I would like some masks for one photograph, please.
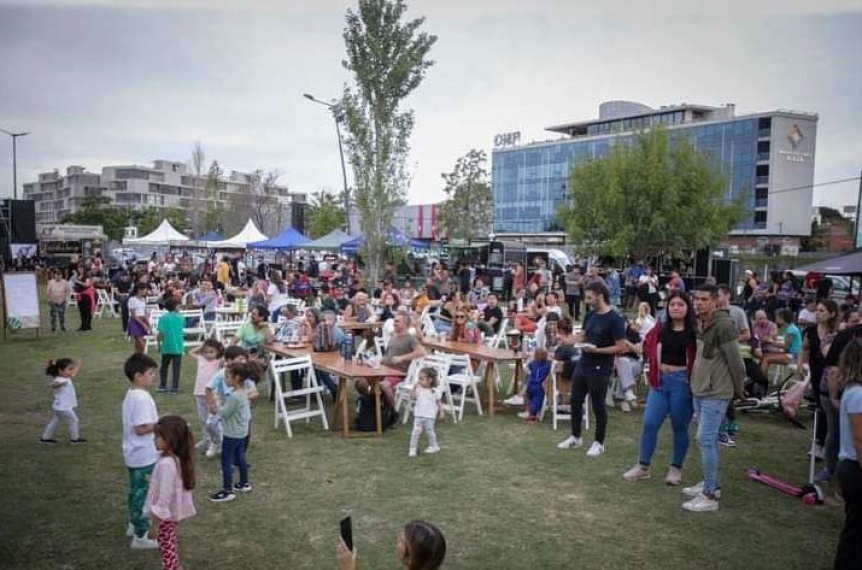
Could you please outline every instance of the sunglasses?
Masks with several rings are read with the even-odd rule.
[[[458,320],[461,320],[466,319],[466,315],[457,315],[454,317]]]

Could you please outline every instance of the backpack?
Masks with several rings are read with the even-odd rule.
[[[356,399],[356,430],[364,432],[372,432],[376,430],[376,423],[374,397],[361,395]],[[387,430],[397,422],[398,417],[394,410],[385,400],[381,399],[381,420],[383,430]]]
[[[335,338],[334,326],[326,323],[320,323],[316,329],[313,341],[313,352],[331,352],[337,349]]]

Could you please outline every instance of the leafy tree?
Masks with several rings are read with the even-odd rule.
[[[459,158],[452,172],[441,175],[445,183],[444,191],[448,199],[441,205],[439,217],[442,230],[451,238],[469,240],[478,236],[486,237],[490,233],[493,219],[493,200],[485,166],[488,159],[484,151],[471,149],[467,154]]]
[[[224,185],[222,180],[223,172],[217,161],[213,160],[208,170],[204,190],[204,196],[206,203],[202,224],[200,232],[216,231],[221,230],[223,210],[219,197],[220,191]]]
[[[196,236],[201,234],[203,218],[203,213],[205,209],[204,193],[204,189],[200,185],[200,180],[206,167],[205,156],[201,143],[199,141],[194,143],[191,159],[191,166],[194,176],[192,192],[186,209],[188,213],[189,225],[194,235]]]
[[[345,86],[343,97],[334,110],[337,119],[345,121],[347,134],[346,145],[355,183],[355,202],[360,214],[360,228],[364,236],[363,254],[372,282],[376,281],[382,266],[394,209],[405,202],[409,178],[407,170],[409,139],[414,123],[414,112],[401,110],[401,102],[419,86],[432,62],[425,57],[438,38],[418,31],[425,18],[403,21],[407,6],[403,0],[359,0],[357,12],[348,8],[343,35],[347,53],[343,66],[353,74],[354,87]]]
[[[162,209],[151,206],[142,210],[134,210],[129,213],[129,217],[132,224],[138,227],[138,235],[142,236],[148,234],[154,230],[166,219],[175,228],[179,231],[183,232],[188,229],[187,213],[183,210],[178,208],[168,208]]]
[[[327,234],[336,229],[344,227],[346,217],[343,202],[338,196],[324,190],[321,190],[312,194],[308,210],[306,223],[308,234],[312,239],[316,239]]]
[[[569,180],[569,203],[559,208],[558,217],[561,224],[586,253],[620,257],[632,254],[642,258],[681,254],[717,244],[740,219],[742,210],[739,204],[725,202],[726,181],[718,170],[684,138],[671,144],[666,129],[657,128],[636,136],[631,141],[618,143],[607,156],[575,165],[571,169]]]
[[[92,195],[84,197],[77,211],[65,217],[61,223],[89,225],[101,225],[107,237],[112,240],[121,240],[124,235],[124,229],[131,221],[131,210],[114,208],[109,197]]]
[[[243,191],[230,196],[230,207],[225,216],[228,225],[242,227],[250,218],[262,232],[271,235],[281,230],[283,217],[282,206],[278,199],[277,188],[277,181],[281,174],[274,170],[267,172],[259,169],[251,174],[249,185]]]

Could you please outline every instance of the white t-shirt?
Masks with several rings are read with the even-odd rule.
[[[797,320],[797,324],[817,324],[816,313],[811,311],[804,307],[799,313]]]
[[[135,296],[129,298],[128,303],[128,307],[130,316],[135,317],[146,317],[146,302],[143,300]]]
[[[438,412],[437,403],[441,398],[441,394],[439,389],[424,388],[418,384],[416,387],[416,399],[414,411],[414,416],[418,418],[436,418]]]
[[[54,388],[52,409],[56,411],[68,411],[77,407],[77,400],[75,388],[71,378],[59,377],[55,377],[53,382],[63,384],[58,388]]]
[[[658,283],[657,278],[653,275],[648,275],[644,274],[639,278],[638,285],[648,284],[648,293],[652,294],[656,293]]]
[[[175,270],[176,266],[174,262],[168,262],[166,261],[163,265],[163,271],[166,273],[173,273]]]
[[[122,446],[125,463],[127,467],[136,468],[152,465],[157,462],[159,454],[155,445],[155,439],[153,433],[138,435],[135,431],[135,426],[154,424],[158,421],[158,414],[155,402],[149,392],[143,389],[131,388],[127,392],[122,405],[122,421],[123,425]]]
[[[278,288],[274,283],[271,283],[267,290],[267,295],[271,297],[268,306],[269,313],[271,313],[279,309],[286,304],[289,298],[288,289],[285,284],[285,292],[281,293]]]

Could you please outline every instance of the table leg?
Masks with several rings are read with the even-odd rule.
[[[485,376],[484,380],[486,385],[488,396],[488,412],[490,417],[494,417],[495,397],[495,387],[493,369],[495,365],[494,361],[489,360],[485,368]]]
[[[376,433],[378,437],[382,437],[383,430],[382,425],[381,393],[380,380],[373,382],[375,402]]]
[[[522,360],[519,359],[515,361],[515,369],[513,377],[513,385],[512,394],[519,394],[519,384],[522,380],[523,369]]]

